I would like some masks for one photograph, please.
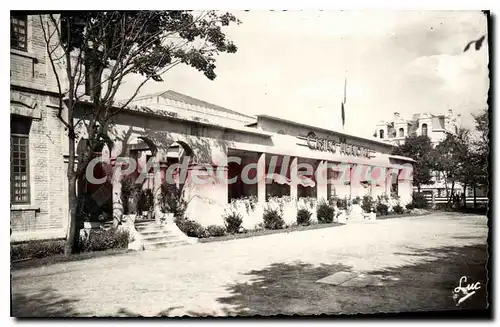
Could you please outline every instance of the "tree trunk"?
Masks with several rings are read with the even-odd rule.
[[[453,205],[453,202],[452,202],[454,194],[454,187],[455,181],[453,180],[452,182],[450,195],[449,196],[447,204],[448,204],[448,207],[450,207],[450,204]]]
[[[112,191],[113,221],[113,225],[116,229],[121,223],[123,214],[124,214],[124,208],[121,197],[122,187],[121,183],[122,175],[121,164],[119,160],[117,160],[113,170],[112,183]]]
[[[463,185],[463,192],[464,208],[467,209],[467,185],[465,182]]]
[[[474,182],[473,187],[473,198],[474,196],[473,205],[473,206],[475,210],[477,206],[476,201],[476,185]]]
[[[68,256],[76,252],[79,239],[78,240],[77,212],[77,208],[78,200],[76,190],[76,176],[73,172],[70,177],[68,175],[68,192],[69,214],[68,227],[66,243],[65,248],[65,255]]]

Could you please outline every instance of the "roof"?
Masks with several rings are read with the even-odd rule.
[[[146,99],[153,97],[160,97],[193,105],[208,108],[219,111],[227,113],[245,117],[255,119],[255,116],[246,115],[233,110],[229,109],[198,99],[176,92],[172,90],[169,90],[160,92],[146,95],[135,98],[134,101]]]
[[[272,120],[279,121],[289,124],[302,127],[319,130],[330,133],[335,133],[344,136],[358,139],[363,140],[381,145],[392,147],[393,145],[377,139],[369,138],[364,137],[346,133],[320,127],[306,124],[285,119],[278,117],[266,115],[257,115],[257,118],[264,118]]]

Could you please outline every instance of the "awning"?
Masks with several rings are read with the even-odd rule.
[[[275,173],[269,173],[271,174],[267,174],[266,180],[271,180],[279,184],[284,185],[284,184],[291,185],[291,180],[285,176]]]
[[[313,180],[309,177],[302,175],[298,174],[297,179],[298,177],[298,184],[303,186],[306,187],[315,187],[316,184],[314,180]]]

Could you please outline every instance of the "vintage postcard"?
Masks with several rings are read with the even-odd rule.
[[[490,315],[488,239],[490,114],[489,104],[490,18],[489,11],[299,11],[269,10],[223,11],[10,11],[10,223],[11,317],[154,317],[363,315],[420,313],[468,317]]]

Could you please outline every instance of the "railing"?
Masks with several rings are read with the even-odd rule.
[[[433,200],[432,194],[423,194],[423,196],[429,203],[433,202],[437,204],[442,203],[447,203],[449,199],[449,197],[434,197],[434,199]],[[476,197],[476,202],[477,204],[488,203],[488,197]],[[474,202],[474,197],[469,196],[467,197],[466,198],[466,203],[469,204],[473,204]],[[460,197],[460,202],[463,203],[463,197]],[[452,201],[453,203],[453,198]]]

